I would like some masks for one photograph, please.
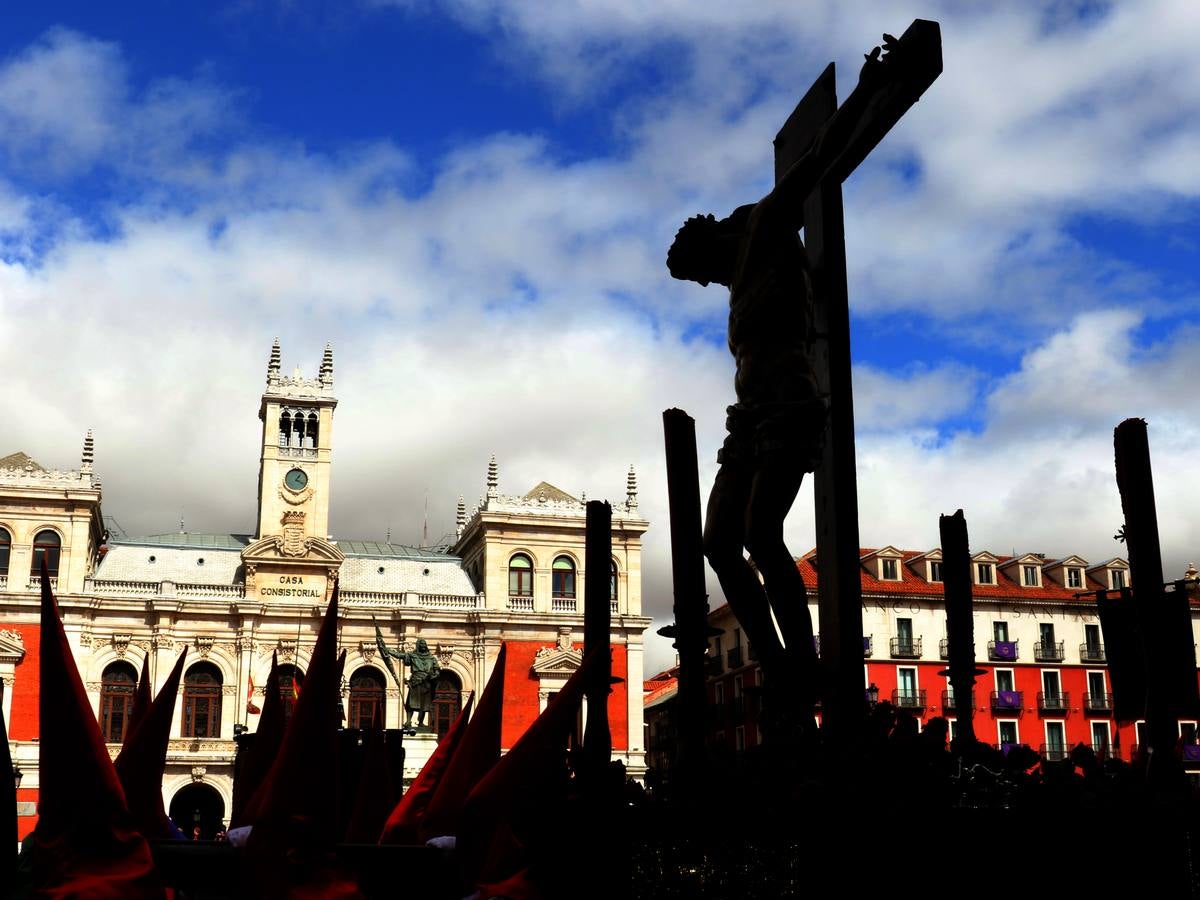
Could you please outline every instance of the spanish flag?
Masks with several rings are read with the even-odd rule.
[[[246,706],[246,714],[261,714],[261,709],[253,702],[254,688],[252,673],[248,679],[248,686]]]

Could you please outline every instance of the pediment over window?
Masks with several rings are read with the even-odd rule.
[[[546,677],[557,677],[570,676],[578,669],[582,661],[582,651],[569,648],[553,647],[544,647],[537,652],[533,664],[534,675],[540,679]]]
[[[23,660],[26,652],[23,637],[19,632],[8,630],[0,630],[0,662],[4,663],[17,664]]]

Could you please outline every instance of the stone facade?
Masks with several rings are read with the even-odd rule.
[[[383,542],[333,539],[328,532],[334,411],[332,351],[327,347],[316,379],[279,376],[280,352],[275,344],[259,409],[262,430],[257,531],[253,533],[152,535],[137,538],[106,536],[89,435],[79,471],[50,473],[20,453],[0,460],[0,525],[11,544],[6,557],[0,542],[0,698],[23,775],[19,799],[30,804],[37,797],[38,579],[31,574],[38,535],[51,529],[60,539],[55,591],[79,670],[104,726],[103,681],[122,663],[137,671],[146,657],[156,692],[185,646],[189,652],[184,674],[210,672],[203,717],[180,696],[173,726],[163,793],[167,808],[182,790],[205,784],[229,816],[235,729],[254,730],[273,653],[303,674],[335,579],[340,583],[339,645],[348,651],[342,700],[350,710],[355,682],[366,677],[380,684],[387,728],[403,722],[402,691],[386,672],[375,647],[376,623],[390,646],[410,649],[424,637],[444,669],[439,708],[447,715],[490,677],[502,642],[509,644],[502,746],[510,747],[578,664],[583,635],[584,502],[544,483],[523,495],[502,495],[494,458],[488,469],[486,495],[469,515],[460,499],[455,542],[448,548],[416,548]],[[651,620],[641,615],[641,539],[649,524],[637,513],[636,482],[629,472],[624,500],[613,507],[612,670],[626,681],[614,686],[609,705],[615,754],[636,776],[644,770],[641,701],[643,633]],[[513,580],[510,564],[516,556],[531,560],[531,582]],[[416,775],[422,755],[410,752],[405,776]],[[23,834],[35,820],[24,817]]]

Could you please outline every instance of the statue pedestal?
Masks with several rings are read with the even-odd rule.
[[[414,735],[405,734],[403,738],[403,746],[405,751],[404,770],[404,778],[406,787],[417,776],[436,748],[438,743],[437,735],[433,732],[420,732]]]

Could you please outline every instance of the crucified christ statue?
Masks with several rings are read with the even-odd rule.
[[[721,221],[710,215],[690,218],[677,233],[666,262],[673,277],[706,285],[716,282],[729,288],[728,344],[735,361],[735,403],[727,408],[727,437],[718,455],[719,469],[707,504],[703,548],[731,607],[756,650],[766,678],[768,721],[778,721],[786,706],[801,712],[797,728],[812,720],[812,709],[818,696],[816,651],[805,583],[783,539],[783,525],[806,473],[814,472],[821,461],[830,401],[814,364],[814,284],[805,248],[800,238],[806,200],[827,179],[840,183],[935,77],[908,64],[907,46],[917,43],[907,35],[899,41],[885,34],[884,44],[868,54],[855,91],[814,135],[809,146],[781,173],[773,190],[756,203],[739,207]],[[928,34],[925,23],[912,34]],[[772,704],[771,695],[788,699]]]

